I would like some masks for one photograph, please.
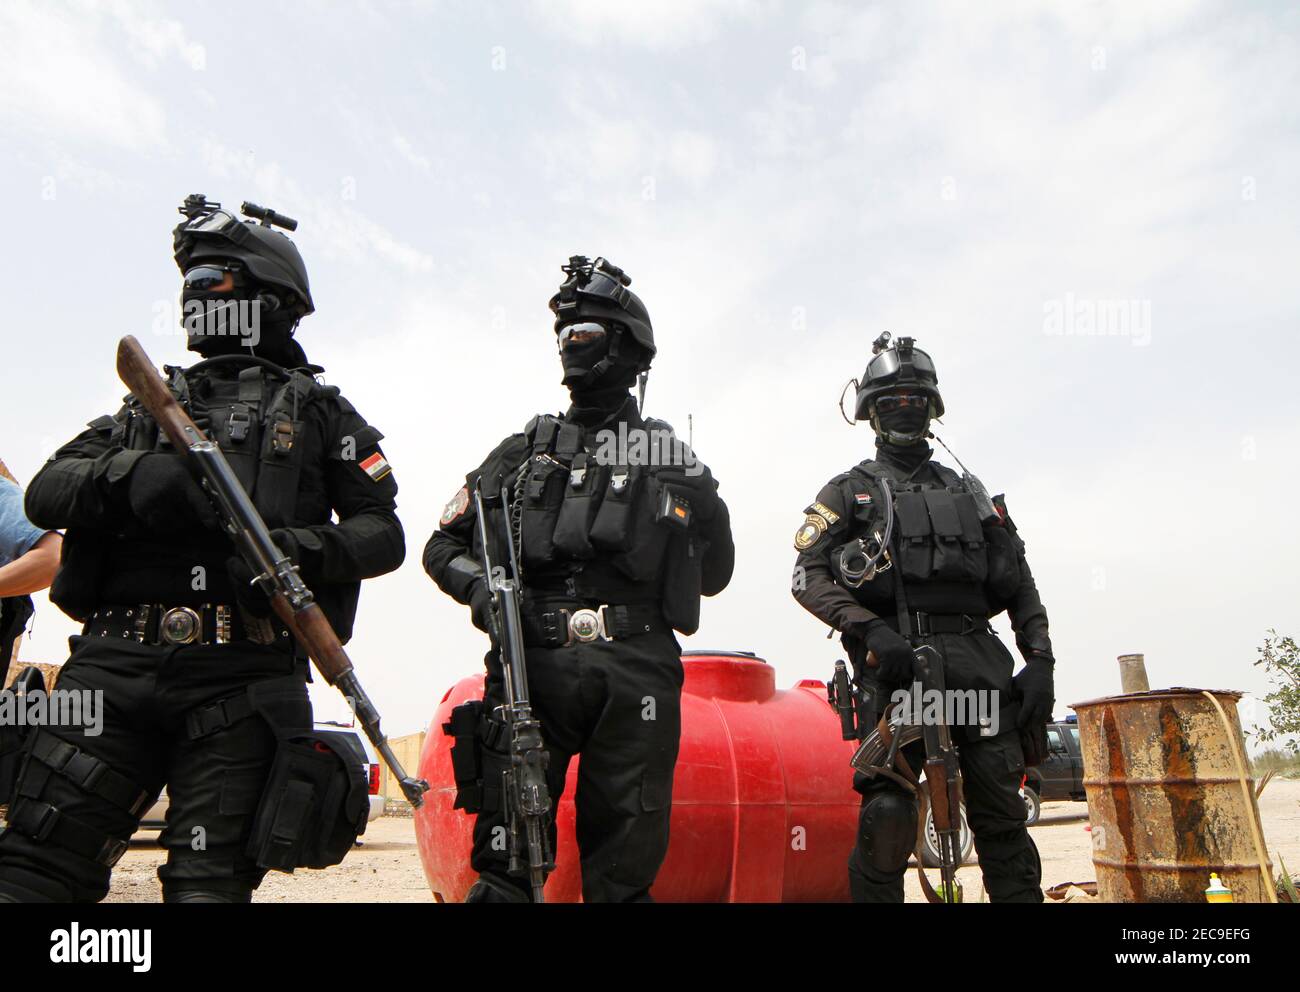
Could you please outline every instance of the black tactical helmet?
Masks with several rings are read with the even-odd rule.
[[[914,338],[903,337],[891,343],[891,334],[885,331],[873,344],[873,357],[869,362],[857,390],[855,416],[857,420],[870,420],[871,406],[877,397],[902,389],[909,389],[930,396],[933,410],[932,416],[938,418],[944,416],[944,404],[937,386],[937,371],[928,353],[914,347]]]
[[[585,256],[572,256],[562,269],[568,278],[561,285],[558,293],[549,300],[549,306],[556,316],[553,329],[558,333],[565,325],[588,320],[609,322],[624,327],[640,347],[636,371],[648,370],[656,351],[648,310],[639,297],[628,289],[631,279],[625,272],[603,258],[596,258],[594,262]]]
[[[188,218],[174,229],[174,256],[182,274],[203,259],[219,258],[239,261],[258,282],[292,291],[300,300],[301,316],[314,312],[306,267],[298,250],[289,238],[270,225],[275,224],[294,231],[297,222],[272,210],[245,202],[241,208],[242,212],[261,221],[241,220],[200,194],[192,194],[178,210]]]

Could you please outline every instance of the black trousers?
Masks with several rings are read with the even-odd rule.
[[[166,784],[170,803],[160,841],[169,854],[159,872],[165,900],[196,890],[222,894],[231,901],[247,901],[266,872],[243,852],[277,744],[271,721],[282,730],[311,729],[311,709],[306,690],[304,665],[283,649],[246,644],[155,647],[108,637],[72,637],[71,656],[63,668],[56,688],[102,693],[102,732],[88,735],[84,726],[49,726],[39,730],[75,747],[82,755],[62,773],[31,755],[36,735],[29,739],[10,815],[15,824],[23,802],[43,812],[46,805],[59,811],[44,821],[68,821],[81,836],[127,841],[141,818]],[[108,893],[111,867],[80,843],[69,846],[67,831],[56,827],[43,839],[11,824],[0,833],[0,897],[22,901],[97,902]],[[258,697],[265,716],[247,714],[224,727],[215,717],[196,727],[189,715],[230,697],[245,696],[251,683],[272,688]],[[102,795],[106,775],[86,777],[83,772],[96,763],[148,794],[144,809],[133,812]]]
[[[1042,902],[1041,861],[1025,824],[1026,808],[1019,791],[1025,771],[1024,756],[1016,728],[1002,726],[996,736],[986,737],[954,731],[962,771],[964,803],[987,893],[991,902]],[[938,635],[915,643],[932,645],[943,655],[947,689],[998,690],[998,698],[1005,702],[1014,662],[1004,645],[995,635]],[[863,815],[856,845],[849,862],[851,896],[855,902],[902,903],[907,859],[888,871],[868,857],[873,830],[889,830],[890,824]],[[882,777],[870,778],[857,774],[853,785],[863,796],[863,810],[883,791],[904,792],[898,785]],[[902,754],[914,772],[920,775],[925,759],[924,746],[918,742],[904,748]]]
[[[680,698],[683,675],[678,642],[670,631],[655,631],[634,638],[554,649],[529,648],[527,662],[531,699],[549,754],[547,778],[554,809],[563,791],[568,765],[574,754],[581,754],[575,799],[577,842],[581,859],[583,899],[588,902],[648,901],[649,891],[667,852],[673,776],[680,738]],[[524,900],[530,898],[527,878],[508,875],[505,817],[499,785],[508,762],[507,741],[499,751],[483,750],[485,805],[475,821],[472,866],[495,885],[513,886]],[[501,671],[494,653],[489,655],[485,703],[489,711],[504,701]],[[553,817],[549,835],[554,852],[556,834]]]

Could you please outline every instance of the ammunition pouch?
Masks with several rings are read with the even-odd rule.
[[[702,565],[709,543],[693,532],[679,532],[671,535],[665,555],[662,600],[663,617],[669,626],[686,635],[694,634],[699,627],[702,591]]]
[[[479,813],[483,808],[483,767],[481,743],[479,729],[484,707],[482,700],[471,700],[453,708],[449,720],[442,725],[443,734],[453,738],[451,753],[454,781],[457,789],[453,807],[471,814]]]
[[[600,467],[590,462],[587,454],[584,450],[574,456],[557,517],[553,538],[555,548],[569,558],[583,560],[593,558],[594,550],[590,537],[595,516],[602,501],[604,487],[600,485],[603,475]]]
[[[617,465],[610,468],[606,481],[604,496],[592,524],[590,534],[592,546],[607,552],[626,553],[631,547],[635,528],[634,515],[637,498],[643,486],[644,473],[639,465],[627,466]]]
[[[910,581],[944,581],[984,583],[989,571],[988,550],[973,496],[958,486],[943,488],[917,488],[900,492],[896,498],[897,539],[902,577]]]
[[[523,479],[521,518],[521,556],[524,564],[535,566],[550,564],[556,559],[555,532],[563,501],[567,471],[565,466],[549,456],[542,455],[533,458]]]
[[[367,757],[353,733],[317,731],[307,735],[280,740],[255,818],[246,852],[262,867],[288,872],[300,867],[319,869],[340,863],[366,828],[369,811],[368,804]]]

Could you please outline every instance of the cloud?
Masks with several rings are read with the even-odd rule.
[[[304,224],[314,242],[324,253],[345,258],[356,264],[371,265],[378,260],[406,273],[430,272],[434,264],[431,256],[401,239],[342,198],[332,199],[310,192],[289,176],[277,161],[261,163],[253,151],[233,148],[209,136],[200,142],[202,159],[208,171],[242,185],[251,182],[256,193],[273,205],[285,204],[282,209]],[[253,199],[254,195],[246,193],[244,199]]]
[[[134,83],[102,43],[97,18],[86,19],[67,9],[17,0],[0,5],[0,118],[42,141],[68,140],[131,149],[158,148],[167,144],[165,133],[166,115],[161,102],[148,89]]]
[[[680,49],[711,43],[725,29],[740,21],[750,21],[767,10],[772,5],[752,0],[664,0],[651,4],[627,3],[594,4],[581,0],[534,0],[534,12],[541,28],[587,46],[599,46],[610,42],[657,51]]]
[[[170,57],[178,57],[192,69],[201,70],[206,67],[206,47],[201,43],[190,39],[181,23],[169,18],[157,18],[145,15],[139,4],[124,0],[77,0],[76,6],[87,12],[103,11],[113,18],[126,35],[134,55],[149,67],[154,68]]]

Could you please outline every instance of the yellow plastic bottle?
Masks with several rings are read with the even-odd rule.
[[[1232,891],[1224,885],[1216,873],[1211,873],[1210,884],[1205,891],[1207,903],[1234,903]]]

